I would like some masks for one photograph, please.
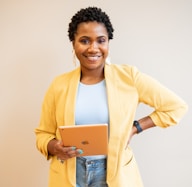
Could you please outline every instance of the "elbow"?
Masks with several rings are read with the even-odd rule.
[[[156,125],[161,127],[164,128],[178,124],[187,112],[188,111],[188,107],[187,104],[184,103],[184,104],[178,106],[173,109],[165,110],[155,110],[150,116],[153,121],[155,124]]]

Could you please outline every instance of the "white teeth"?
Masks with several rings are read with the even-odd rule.
[[[89,56],[91,57],[87,57],[90,61],[94,61],[98,60],[99,57],[97,56]]]

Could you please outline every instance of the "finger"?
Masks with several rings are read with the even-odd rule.
[[[84,153],[82,149],[77,149],[76,152],[77,156],[82,155]]]
[[[64,162],[65,161],[57,157],[57,159],[62,165]]]
[[[75,156],[76,151],[76,147],[62,147],[62,146],[58,144],[57,151],[57,157],[63,159],[67,159],[72,157]]]
[[[64,150],[64,154],[70,158],[74,157],[75,155],[76,157],[76,147],[65,147]]]
[[[73,147],[68,147],[66,148],[65,146],[65,151],[67,152],[65,152],[61,155],[60,156],[61,159],[65,160],[70,158],[79,156],[83,154],[83,150],[79,149],[74,150],[70,150],[75,148]],[[67,151],[68,150],[70,151]]]
[[[71,147],[63,147],[63,151],[66,152],[70,152],[68,153],[73,152],[76,150],[76,149],[77,148],[73,146]]]

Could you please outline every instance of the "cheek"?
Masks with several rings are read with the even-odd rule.
[[[75,51],[76,56],[79,60],[81,57],[81,53],[80,53],[77,51]]]
[[[75,47],[74,50],[77,57],[81,56],[79,55],[82,54],[82,49],[78,47]]]
[[[109,51],[109,43],[105,44],[107,45],[102,46],[102,50],[106,53],[110,52]]]
[[[81,52],[85,51],[85,47],[84,47],[81,45],[74,45],[74,49],[76,53],[83,53]]]
[[[109,48],[107,47],[103,49],[103,51],[105,55],[106,58],[109,54]]]

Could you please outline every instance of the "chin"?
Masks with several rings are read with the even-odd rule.
[[[104,67],[104,64],[99,62],[96,62],[92,63],[86,64],[86,68],[91,70],[96,69],[103,67]]]

